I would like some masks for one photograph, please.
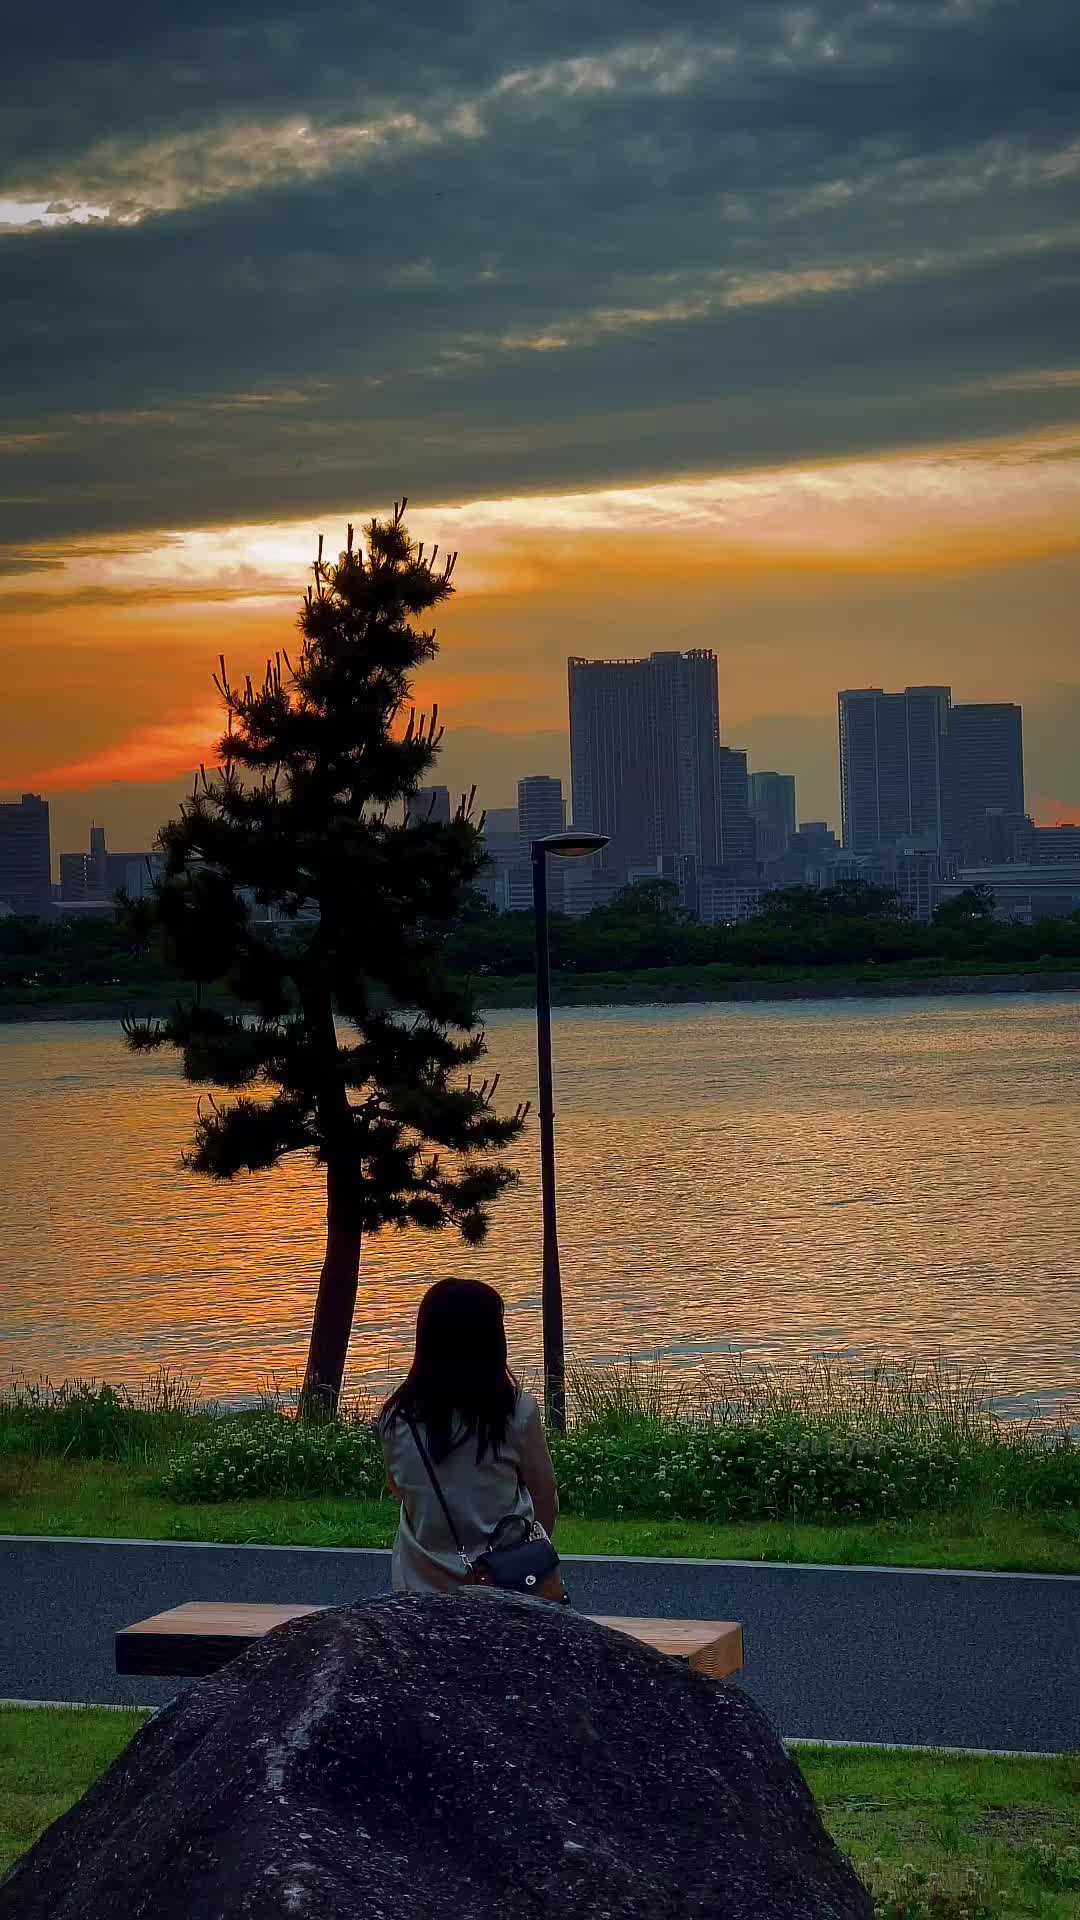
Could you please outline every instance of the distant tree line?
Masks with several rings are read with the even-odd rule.
[[[744,968],[926,961],[1003,963],[1080,957],[1080,914],[1025,926],[994,920],[991,890],[976,885],[940,906],[930,927],[908,918],[895,892],[850,880],[828,890],[794,886],[767,896],[757,917],[732,926],[705,926],[681,910],[670,882],[648,882],[624,889],[610,904],[578,919],[553,913],[549,924],[553,968],[584,974],[721,963]],[[54,922],[11,918],[0,921],[0,990],[26,988],[170,987],[177,976],[157,944],[149,919],[136,908],[119,921],[104,918]],[[530,974],[535,963],[532,913],[498,914],[473,892],[444,945],[446,968],[456,975],[511,977]]]
[[[735,925],[706,926],[681,910],[671,883],[651,882],[624,889],[609,905],[577,919],[553,914],[549,925],[553,968],[588,973],[722,963],[741,967],[830,965],[929,959],[959,962],[980,958],[1000,963],[1080,956],[1080,913],[1063,920],[1044,920],[1030,927],[995,921],[990,890],[976,886],[941,906],[930,927],[909,919],[896,893],[864,882],[848,881],[826,890],[795,886],[766,896],[758,916]],[[449,937],[445,956],[452,970],[510,976],[530,973],[533,963],[532,913],[500,914],[474,907]]]
[[[152,943],[146,926],[124,924],[104,916],[50,920],[14,917],[0,918],[0,989],[61,988],[100,988],[174,983],[176,974]]]

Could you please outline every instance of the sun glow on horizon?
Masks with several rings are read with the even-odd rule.
[[[907,591],[1005,567],[1080,554],[1080,430],[1080,426],[862,457],[754,468],[622,486],[408,506],[409,530],[427,546],[461,551],[456,578],[462,596],[439,614],[445,650],[417,693],[422,705],[438,698],[459,726],[482,726],[509,737],[540,725],[565,730],[564,656],[551,641],[574,606],[596,652],[622,651],[621,633],[651,596],[663,604],[674,581],[683,599],[671,608],[678,645],[718,644],[728,688],[753,673],[739,629],[758,601],[784,596],[795,622],[800,606],[828,595]],[[48,547],[23,553],[19,572],[7,574],[0,625],[18,619],[32,636],[61,637],[65,651],[117,681],[130,661],[145,657],[163,686],[113,707],[91,731],[81,727],[69,750],[28,745],[7,775],[10,786],[64,792],[181,777],[212,756],[221,725],[205,669],[221,650],[246,671],[289,639],[320,531],[335,553],[349,518],[362,525],[371,507],[284,521],[129,533],[68,544],[59,563]],[[1042,817],[1072,819],[1080,809],[1067,795],[1041,803]],[[784,688],[793,713],[813,697],[805,682]],[[765,675],[755,707],[766,716],[778,684]],[[535,635],[547,608],[547,642]]]

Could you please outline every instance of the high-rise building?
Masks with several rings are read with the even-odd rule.
[[[48,914],[52,907],[51,846],[48,802],[39,796],[27,793],[16,803],[0,804],[0,900],[16,914],[32,916]]]
[[[1001,856],[1002,843],[1024,830],[1025,818],[1022,707],[1012,703],[963,703],[952,706],[942,747],[943,789],[943,838],[946,848],[962,860],[986,860]]]
[[[600,868],[622,873],[632,864],[647,864],[663,854],[689,855],[700,864],[716,865],[721,859],[720,797],[718,760],[719,706],[716,655],[706,649],[687,652],[659,652],[637,660],[589,660],[573,658],[568,662],[573,825],[608,835],[609,845],[599,857]]]
[[[531,842],[563,832],[565,824],[565,811],[561,779],[551,776],[534,774],[518,782],[517,826],[525,857],[529,864],[528,882],[531,902]],[[548,904],[551,911],[562,912],[565,908],[565,859],[550,858],[547,867]]]
[[[111,896],[107,841],[105,828],[91,825],[89,837],[89,847],[86,864],[86,899],[105,900]]]
[[[545,775],[526,776],[518,784],[517,829],[527,853],[533,841],[561,833],[565,825],[565,811],[561,778]],[[551,858],[548,862],[547,881],[549,909],[560,913],[565,910],[565,859]]]
[[[60,889],[60,902],[75,904],[84,901],[88,898],[87,880],[87,854],[70,852],[60,854],[59,859]]]
[[[942,843],[942,744],[949,722],[951,693],[947,686],[926,686],[892,694],[876,688],[842,691],[839,695],[839,732],[843,845],[846,851],[857,854],[904,843],[935,849]]]
[[[532,904],[531,864],[528,850],[517,829],[517,809],[497,809],[486,812],[482,836],[485,863],[474,883],[476,890],[499,912],[523,910]]]
[[[534,775],[521,779],[518,784],[518,830],[523,840],[527,842],[563,832],[565,816],[561,778],[545,775]]]
[[[946,856],[934,851],[899,851],[895,855],[895,877],[888,884],[892,885],[908,917],[925,925],[932,922],[941,884],[952,879],[956,871],[955,863]]]
[[[503,835],[516,836],[518,832],[518,814],[516,806],[504,808],[488,808],[484,810],[484,835]]]
[[[451,795],[447,786],[437,785],[418,789],[410,804],[410,820],[448,825],[451,819]]]
[[[783,857],[796,830],[796,782],[794,776],[771,771],[763,771],[749,776],[749,806],[755,829],[757,859],[764,863]]]
[[[1014,849],[1015,856],[1030,864],[1058,864],[1064,862],[1080,862],[1080,824],[1061,824],[1051,827],[1037,827],[1028,819]]]
[[[163,870],[160,856],[146,852],[111,852],[108,848],[105,828],[91,826],[88,853],[60,853],[60,900],[62,904],[92,903],[112,903],[118,891],[132,898],[145,897],[152,889],[153,883]]]
[[[720,745],[717,749],[718,779],[720,795],[720,863],[727,867],[749,867],[755,863],[755,825],[750,811],[749,792],[748,755],[744,751]]]

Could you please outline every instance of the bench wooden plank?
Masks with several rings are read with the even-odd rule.
[[[743,1639],[741,1625],[733,1622],[611,1616],[588,1616],[597,1624],[632,1637],[662,1653],[687,1661],[691,1668],[714,1678],[724,1678],[741,1669],[743,1662]]]
[[[253,1604],[190,1601],[127,1627],[116,1634],[116,1667],[117,1673],[166,1676],[201,1676],[214,1671],[281,1624],[325,1608],[303,1603]],[[686,1660],[692,1668],[717,1679],[738,1671],[743,1663],[742,1629],[737,1623],[594,1615],[595,1623],[626,1635],[673,1657]]]

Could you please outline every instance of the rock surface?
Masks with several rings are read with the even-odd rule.
[[[568,1611],[496,1592],[474,1590],[458,1596],[397,1596],[290,1622],[156,1716],[85,1799],[53,1827],[0,1888],[0,1920],[286,1920],[541,1920],[780,1920],[869,1920],[871,1901],[823,1829],[801,1776],[758,1708],[735,1687],[719,1684]]]

